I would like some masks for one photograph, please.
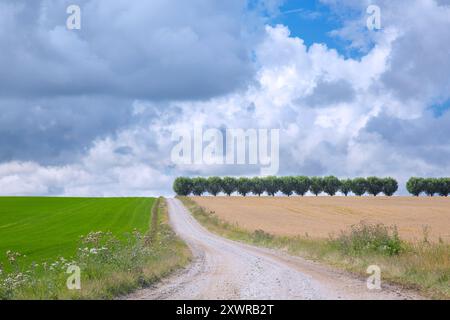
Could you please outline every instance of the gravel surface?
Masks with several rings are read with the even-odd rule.
[[[359,279],[347,273],[340,271],[297,257],[293,257],[278,251],[251,246],[222,238],[209,232],[197,222],[178,199],[168,199],[170,222],[176,232],[190,247],[194,256],[194,261],[189,267],[160,282],[155,286],[141,290],[127,297],[127,299],[169,299],[173,300],[190,299],[293,299],[301,300],[308,299],[421,299],[416,293],[385,285],[380,290],[368,290],[366,286],[366,279]]]

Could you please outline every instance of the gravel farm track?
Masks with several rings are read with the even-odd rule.
[[[167,199],[169,210],[170,223],[175,231],[190,247],[194,256],[192,264],[188,267],[163,280],[154,286],[140,290],[130,295],[126,299],[141,300],[151,300],[168,299],[173,300],[196,299],[200,300],[211,299],[273,300],[284,299],[293,300],[326,299],[371,299],[375,300],[386,299],[422,299],[416,293],[386,284],[382,284],[382,290],[368,290],[365,279],[313,262],[297,257],[290,256],[284,253],[268,249],[260,248],[222,238],[208,231],[196,221],[178,199]]]

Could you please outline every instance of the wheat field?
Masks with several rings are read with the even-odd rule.
[[[248,230],[256,230],[260,229],[276,235],[295,236],[306,236],[316,238],[327,238],[330,234],[335,235],[362,221],[374,223],[382,223],[389,226],[393,225],[397,226],[401,238],[410,241],[422,241],[426,235],[430,241],[444,241],[450,244],[450,198],[436,197],[367,197],[191,197],[202,207],[213,212],[221,219],[231,223],[236,223],[241,227]]]

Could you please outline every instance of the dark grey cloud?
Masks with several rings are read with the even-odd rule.
[[[113,151],[117,154],[122,155],[129,155],[133,154],[133,149],[131,147],[127,146],[122,146],[117,148]]]
[[[413,100],[425,101],[429,103],[442,102],[450,97],[450,76],[448,72],[450,69],[450,42],[441,40],[449,37],[450,20],[444,21],[437,19],[420,23],[411,20],[410,30],[393,43],[393,48],[389,63],[391,67],[381,78],[384,88],[391,91],[395,96],[404,101]],[[428,34],[432,34],[432,36],[424,36]]]
[[[90,147],[95,139],[114,134],[115,131],[128,125],[133,121],[131,102],[121,99],[101,97],[59,97],[51,99],[44,98],[28,100],[18,99],[0,99],[0,162],[4,162],[16,160],[23,161],[36,161],[40,163],[53,165],[76,162],[81,155]]]
[[[393,118],[385,114],[382,114],[370,120],[362,134],[365,132],[378,135],[381,139],[386,148],[392,148],[397,153],[411,159],[420,159],[431,166],[438,167],[447,167],[450,163],[450,112],[446,112],[440,117],[434,117],[432,112],[428,112],[423,117],[409,120]]]
[[[253,76],[252,49],[263,33],[263,20],[254,12],[248,10],[247,0],[214,1],[204,0],[154,0],[150,1],[102,0],[80,0],[75,2],[67,0],[0,0],[0,163],[10,161],[34,161],[46,165],[73,163],[89,149],[94,140],[114,134],[126,126],[149,124],[152,116],[164,116],[166,101],[206,99],[245,87]],[[81,30],[66,30],[67,6],[77,4],[81,9]],[[133,116],[133,102],[137,99],[156,102],[141,116]],[[120,155],[130,152],[125,146],[116,150]],[[266,1],[269,7],[275,1]]]
[[[355,97],[355,91],[352,85],[348,81],[342,80],[334,81],[330,82],[321,80],[317,84],[312,94],[311,94],[303,99],[302,98],[303,102],[312,107],[329,106],[335,104],[348,102],[348,103],[353,101]]]
[[[258,18],[246,11],[246,0],[217,1],[195,0],[189,1],[169,0],[136,1],[114,0],[81,0],[76,2],[81,8],[81,30],[67,30],[65,24],[67,18],[66,7],[74,1],[62,0],[41,1],[7,0],[1,3],[0,26],[0,45],[2,49],[0,55],[0,93],[4,96],[42,96],[87,94],[98,93],[148,99],[199,99],[227,93],[246,84],[252,76],[251,50],[261,30]]]
[[[446,6],[450,5],[450,0],[436,0],[439,5],[445,6],[448,5]]]

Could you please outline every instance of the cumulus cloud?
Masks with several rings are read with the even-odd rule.
[[[94,97],[74,96],[33,99],[0,99],[0,162],[13,161],[33,161],[48,165],[59,165],[78,161],[91,145],[94,139],[111,135],[116,131],[133,123],[134,119],[130,100],[101,96]]]
[[[91,146],[93,140],[115,133],[138,119],[133,116],[133,101],[140,99],[159,101],[162,109],[164,100],[187,100],[204,99],[225,94],[246,86],[251,79],[255,68],[251,62],[251,51],[263,33],[263,19],[257,15],[257,10],[274,6],[275,0],[249,11],[245,0],[217,1],[194,0],[189,2],[177,0],[134,1],[116,0],[82,0],[77,2],[81,9],[81,30],[66,30],[67,8],[74,1],[62,0],[2,0],[0,4],[0,127],[0,161],[35,161],[49,166],[77,161]]]
[[[2,95],[38,96],[100,93],[146,99],[180,99],[209,97],[226,93],[246,83],[252,75],[251,49],[258,36],[258,20],[255,15],[248,11],[245,0],[217,1],[194,0],[189,2],[176,0],[134,1],[118,0],[82,0],[77,2],[81,9],[81,31],[66,30],[66,8],[73,2],[66,0],[50,0],[28,1],[7,0],[1,2],[0,37],[2,48],[0,63],[1,72],[0,77]]]
[[[405,107],[396,106],[398,112],[404,115],[419,116],[423,110],[433,104],[441,103],[450,99],[450,78],[447,73],[450,68],[450,42],[445,40],[449,38],[450,22],[450,7],[448,1],[424,0],[410,1],[406,0],[396,1],[382,0],[375,2],[381,11],[382,30],[375,32],[366,29],[366,9],[372,1],[361,1],[347,0],[343,1],[329,0],[320,0],[323,2],[334,7],[338,12],[354,12],[354,17],[346,19],[342,28],[332,31],[333,35],[350,41],[353,47],[365,50],[379,43],[388,37],[394,37],[387,67],[381,78],[378,87],[381,94],[389,93],[392,99],[400,101]]]
[[[196,73],[180,73],[180,79],[175,79],[173,89],[169,85],[166,99],[154,99],[125,88],[118,89],[118,93],[125,96],[123,113],[110,118],[111,127],[104,128],[103,134],[91,134],[88,126],[77,133],[74,145],[85,146],[74,162],[55,163],[12,156],[0,166],[0,189],[10,194],[119,195],[170,194],[173,177],[180,175],[245,175],[258,174],[259,169],[249,166],[176,166],[170,159],[171,150],[175,143],[171,138],[173,132],[180,129],[191,130],[196,126],[219,128],[280,128],[280,174],[333,175],[343,176],[392,175],[403,183],[410,175],[443,175],[450,170],[448,160],[450,145],[448,139],[450,119],[447,111],[440,117],[435,117],[429,107],[449,98],[450,65],[448,40],[450,33],[448,4],[429,0],[419,0],[407,3],[407,10],[396,2],[381,1],[384,28],[356,46],[365,46],[363,56],[349,59],[323,44],[305,45],[301,37],[293,37],[286,26],[267,26],[259,41],[249,43],[254,53],[250,68],[256,71],[246,74],[246,85],[234,90],[232,85],[225,91],[204,94],[208,90],[181,98],[176,88],[178,80],[196,78]],[[364,3],[349,0],[341,3],[353,10],[364,9],[360,15],[343,17],[347,23],[335,34],[351,40],[365,30]],[[116,62],[112,72],[119,72],[121,68],[133,70],[133,63],[140,58],[129,52],[124,56],[129,58],[122,65],[114,58],[119,45],[112,40],[114,50],[100,57],[106,61]],[[171,77],[171,72],[158,65],[155,70],[163,77],[158,85]],[[52,144],[51,129],[48,135],[42,134],[42,139],[48,142],[48,147],[64,143],[64,139]],[[102,110],[97,117],[84,111],[93,124],[108,112]],[[130,74],[131,79],[150,80],[146,70],[138,76]],[[101,45],[100,36],[90,35],[97,46]],[[139,47],[139,42],[128,43],[127,49]],[[41,120],[43,128],[52,127],[47,121]],[[56,117],[55,127],[65,122]],[[41,131],[29,130],[28,137]],[[155,50],[165,46],[157,41]],[[333,0],[322,0],[333,7]],[[141,29],[126,29],[136,34]],[[121,7],[113,7],[112,11],[119,12]],[[193,99],[198,93],[203,99]],[[7,132],[17,132],[11,126]],[[404,16],[393,19],[403,12]],[[168,62],[175,58],[169,55]]]

